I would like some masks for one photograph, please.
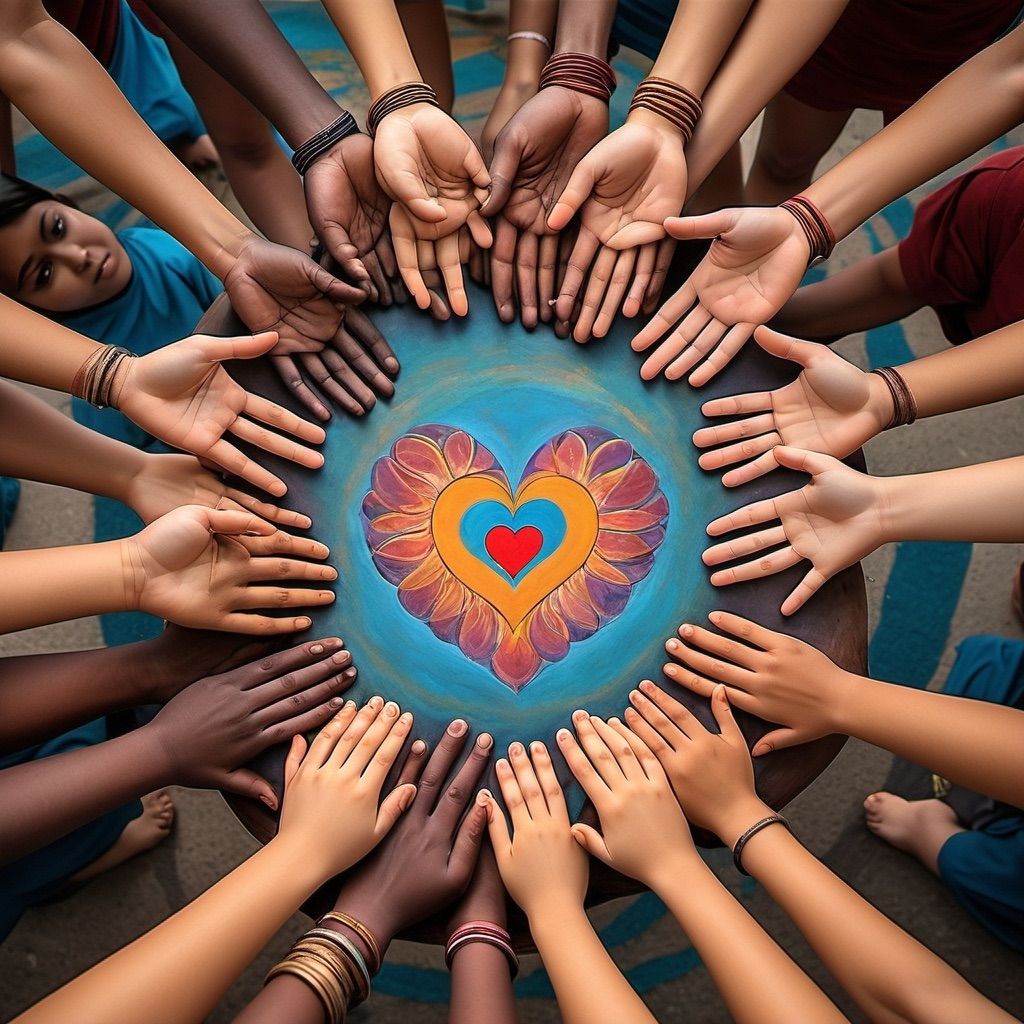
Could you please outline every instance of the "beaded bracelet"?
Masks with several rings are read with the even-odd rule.
[[[371,137],[375,136],[380,124],[387,115],[407,106],[419,103],[427,103],[436,107],[440,107],[435,91],[424,82],[411,82],[396,86],[384,93],[373,102],[368,111],[366,121],[367,132]]]
[[[537,31],[516,31],[507,37],[507,42],[511,42],[515,40],[528,40],[540,43],[550,52],[552,49],[552,43],[547,37]]]
[[[754,823],[738,838],[733,849],[733,856],[734,864],[738,871],[745,875],[749,875],[742,864],[742,852],[751,838],[764,829],[775,824],[781,824],[791,831],[790,822],[779,814],[773,814]]]
[[[880,376],[885,382],[892,397],[894,408],[892,417],[884,429],[888,430],[896,426],[909,425],[916,420],[918,413],[917,403],[908,385],[898,370],[891,366],[877,367],[871,372]]]
[[[317,922],[317,929],[323,929],[326,922],[337,922],[349,928],[359,936],[368,948],[374,962],[369,973],[374,974],[380,970],[383,961],[380,946],[376,938],[365,925],[346,914],[336,910],[324,914]]]
[[[299,174],[304,176],[311,165],[322,155],[343,139],[359,132],[358,125],[351,113],[344,111],[337,119],[316,133],[294,151],[290,160]]]
[[[635,91],[629,107],[629,113],[641,108],[649,110],[663,117],[675,126],[683,136],[684,143],[690,140],[702,112],[702,105],[700,99],[686,88],[670,80],[653,76],[649,76],[640,82]]]
[[[116,396],[112,392],[120,368],[125,359],[134,358],[134,354],[124,347],[107,345],[96,349],[78,370],[71,384],[71,394],[84,400],[98,408],[119,407],[120,389]]]
[[[512,979],[519,973],[519,962],[509,934],[504,928],[490,922],[480,920],[468,922],[462,925],[453,932],[448,941],[445,952],[445,961],[447,968],[451,970],[453,960],[457,951],[464,946],[476,942],[481,942],[495,947],[502,951],[508,961]]]
[[[836,243],[835,236],[830,224],[824,216],[812,202],[801,194],[783,202],[780,206],[792,215],[800,225],[807,239],[810,249],[808,265],[827,258],[831,255]]]
[[[612,66],[605,61],[586,53],[565,52],[552,55],[542,70],[539,82],[539,90],[559,86],[597,98],[608,104],[615,88],[617,80]]]

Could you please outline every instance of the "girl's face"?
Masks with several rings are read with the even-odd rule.
[[[111,230],[97,219],[54,200],[47,200],[34,205],[14,221],[0,229],[0,291],[21,302],[49,312],[70,312],[94,306],[119,294],[130,282],[132,270],[128,255]]]

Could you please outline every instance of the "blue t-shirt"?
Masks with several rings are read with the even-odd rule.
[[[611,43],[615,46],[626,46],[643,54],[652,60],[657,58],[676,12],[678,0],[619,0],[611,34]]]
[[[196,324],[222,290],[221,282],[195,257],[170,235],[155,227],[132,227],[119,232],[117,236],[127,253],[133,270],[131,281],[119,295],[95,307],[52,317],[67,327],[95,340],[124,347],[140,356],[193,333]],[[99,410],[77,399],[72,403],[75,420],[107,435],[139,446],[149,444],[149,436],[113,409]]]

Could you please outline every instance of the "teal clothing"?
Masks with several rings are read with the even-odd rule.
[[[191,141],[205,134],[206,130],[195,104],[183,86],[165,41],[147,30],[125,0],[121,0],[119,29],[108,73],[131,105],[159,138],[165,142]]]
[[[966,910],[1006,945],[1024,953],[1024,810],[996,802],[992,814],[980,828],[970,829],[950,837],[940,849],[937,863],[940,876]],[[957,647],[957,657],[943,690],[948,694],[991,702],[1024,710],[1024,643],[993,636],[978,635],[967,638]]]
[[[0,477],[0,549],[3,549],[6,532],[13,518],[18,502],[20,494],[20,481],[11,478]]]
[[[46,847],[0,867],[0,942],[8,935],[28,907],[55,897],[66,887],[69,879],[112,847],[128,823],[142,813],[142,803],[137,800],[112,811],[62,837]],[[0,770],[5,768],[101,743],[108,738],[106,720],[99,719],[45,743],[0,758]]]
[[[657,58],[668,33],[678,5],[678,0],[619,0],[611,33],[611,45],[616,49],[622,45],[638,51],[652,60]]]
[[[196,324],[222,289],[219,280],[179,243],[164,231],[151,227],[132,227],[119,232],[117,236],[129,256],[133,272],[131,281],[120,294],[100,305],[72,313],[52,316],[65,326],[95,340],[125,347],[137,355],[142,355],[193,333]],[[75,420],[107,435],[141,447],[151,445],[152,439],[114,409],[99,410],[78,399],[72,403]]]

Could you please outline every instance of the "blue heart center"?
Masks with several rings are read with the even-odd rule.
[[[469,507],[463,514],[460,524],[460,537],[467,550],[478,559],[514,586],[537,565],[556,551],[566,537],[567,525],[564,514],[557,504],[547,499],[537,498],[524,504],[513,514],[509,508],[500,502],[492,500],[481,501]],[[541,534],[543,542],[539,552],[513,578],[488,554],[485,544],[487,535],[495,526],[505,526],[515,532],[527,526],[535,527]]]

